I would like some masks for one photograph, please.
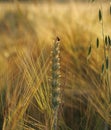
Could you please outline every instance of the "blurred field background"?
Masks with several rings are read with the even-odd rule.
[[[50,104],[51,96],[51,52],[54,41],[57,36],[60,38],[60,47],[61,81],[60,79],[61,87],[61,103],[58,116],[58,126],[57,130],[110,130],[111,120],[111,96],[107,87],[106,74],[101,77],[102,69],[102,65],[104,62],[104,52],[102,34],[103,30],[105,35],[110,35],[111,31],[110,27],[111,23],[110,9],[110,5],[109,1],[96,1],[92,3],[91,1],[29,1],[21,2],[16,0],[14,1],[1,1],[0,6],[0,130],[52,130],[52,124],[53,120],[52,109]],[[104,31],[98,18],[98,11],[101,7],[102,4],[102,8],[104,27]],[[90,58],[87,56],[89,47],[91,45],[92,51]],[[100,41],[99,50],[96,46],[96,40],[98,36]]]

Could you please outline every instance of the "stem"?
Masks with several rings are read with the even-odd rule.
[[[55,109],[54,115],[54,119],[53,130],[57,130],[57,126],[58,116],[58,107],[56,111]]]
[[[101,25],[102,27],[102,35],[104,47],[104,57],[106,61],[106,50],[104,37],[104,26],[103,15],[102,17]],[[101,4],[101,8],[100,6],[102,12],[103,9],[102,6],[102,2]]]

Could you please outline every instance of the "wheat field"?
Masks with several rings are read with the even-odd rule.
[[[17,2],[13,3],[0,3],[0,130],[110,130],[111,122],[111,102],[110,87],[111,89],[110,80],[110,69],[111,71],[110,62],[111,57],[110,50],[110,32],[111,34],[110,26],[111,24],[110,5],[109,1],[103,2],[96,1],[87,3],[81,2],[57,3],[56,2],[48,3],[49,2],[41,3],[21,3]]]

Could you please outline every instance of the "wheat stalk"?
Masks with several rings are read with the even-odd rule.
[[[52,51],[52,79],[51,83],[52,89],[52,107],[54,116],[53,123],[53,130],[57,130],[57,123],[58,117],[58,113],[60,102],[60,39],[57,37],[54,43],[54,45]]]

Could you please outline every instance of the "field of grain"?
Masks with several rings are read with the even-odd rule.
[[[110,39],[111,29],[110,30],[111,23],[111,11],[109,2],[100,3],[96,2],[82,3],[78,2],[76,3],[71,2],[67,3],[1,3],[0,6],[0,130],[110,130],[111,120],[111,85],[110,81],[111,75],[110,76],[111,65],[110,67],[111,59],[110,49],[111,43]]]

